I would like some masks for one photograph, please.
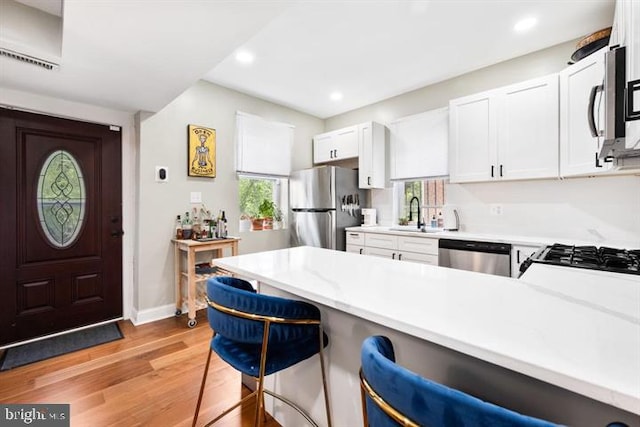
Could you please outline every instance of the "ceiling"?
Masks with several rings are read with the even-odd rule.
[[[25,5],[45,12],[55,16],[62,17],[62,0],[14,0]]]
[[[193,84],[256,33],[287,6],[282,2],[254,2],[211,0],[64,0],[63,7],[62,51],[59,70],[50,71],[0,55],[0,86],[127,111],[158,111]],[[0,16],[4,4],[13,0],[0,0]]]
[[[565,0],[543,1],[513,0],[466,0],[396,1],[386,0],[316,1],[135,0],[65,0],[62,8],[63,36],[61,65],[57,71],[47,71],[0,56],[0,86],[129,111],[157,111],[201,78],[323,118],[332,116],[483,67],[579,37],[612,24],[614,0]],[[515,22],[526,17],[536,17],[538,22],[529,32],[518,34],[513,29]],[[249,65],[237,62],[234,55],[241,50],[255,54],[255,60]],[[42,9],[47,3],[60,4],[59,0],[18,0],[24,4]],[[337,90],[343,94],[342,100],[334,101],[328,96]]]

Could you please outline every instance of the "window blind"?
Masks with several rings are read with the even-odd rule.
[[[267,120],[258,116],[238,111],[236,115],[236,138],[237,156],[236,171],[239,173],[258,174],[274,176],[289,176],[291,171],[291,159],[295,127],[289,124]]]

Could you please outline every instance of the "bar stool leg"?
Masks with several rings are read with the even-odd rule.
[[[323,329],[321,325],[319,325],[319,336],[320,352],[319,352],[323,385],[324,396],[326,412],[327,417],[328,427],[332,427],[332,423],[331,418],[328,391],[326,376],[324,361],[323,350],[324,344],[323,335]]]
[[[268,341],[270,325],[270,321],[265,321],[263,336],[263,342],[262,346],[260,367],[257,392],[256,409],[255,416],[254,425],[258,427],[262,427],[263,424],[261,415],[262,409],[264,406],[264,377],[266,362]]]
[[[198,399],[192,424],[192,427],[195,427],[199,413],[200,408],[204,390],[207,376],[211,358],[212,351],[210,347],[209,350],[205,367],[204,374],[202,380]]]

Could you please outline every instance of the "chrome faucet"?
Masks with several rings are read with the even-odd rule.
[[[420,202],[418,197],[416,196],[415,196],[411,198],[409,205],[409,216],[408,220],[412,222],[412,212],[413,212],[412,208],[414,200],[417,202],[417,227],[420,231],[421,229],[423,224],[421,223],[420,218]]]

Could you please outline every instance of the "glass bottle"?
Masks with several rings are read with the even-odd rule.
[[[192,239],[196,240],[197,239],[201,237],[201,225],[199,217],[196,215],[194,215],[192,229]]]
[[[205,218],[202,222],[202,237],[208,238],[211,237],[210,234],[210,220]]]
[[[177,218],[175,224],[175,228],[174,232],[175,236],[175,239],[179,240],[183,238],[181,216],[177,214]]]
[[[226,238],[227,236],[227,220],[225,216],[225,211],[222,211],[221,219],[222,227],[222,233],[221,237]]]
[[[192,225],[191,220],[189,216],[189,212],[185,212],[185,216],[182,221],[182,225],[183,239],[190,239],[192,234]]]

